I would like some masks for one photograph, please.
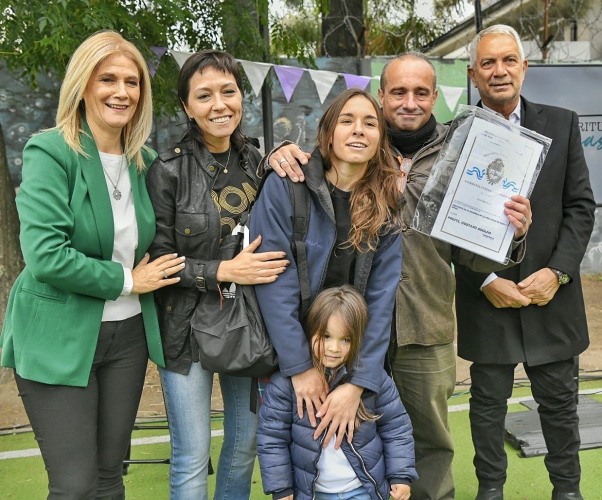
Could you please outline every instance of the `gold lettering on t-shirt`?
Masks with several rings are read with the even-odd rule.
[[[237,226],[233,217],[237,216],[246,211],[255,198],[257,190],[253,185],[243,181],[242,188],[234,186],[226,186],[220,191],[219,196],[212,190],[211,196],[220,214],[220,221],[222,228],[225,226],[229,227],[229,233]],[[223,230],[222,234],[226,233]]]

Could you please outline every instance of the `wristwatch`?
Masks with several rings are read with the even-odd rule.
[[[552,267],[548,268],[555,273],[558,279],[559,286],[560,285],[564,285],[570,282],[570,278],[571,279],[569,275],[557,269],[551,268]]]

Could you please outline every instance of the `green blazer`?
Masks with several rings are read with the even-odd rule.
[[[79,136],[87,158],[68,147],[59,131],[52,129],[34,136],[28,141],[23,154],[23,179],[16,199],[20,220],[20,242],[26,266],[15,282],[10,294],[0,340],[2,366],[13,367],[21,377],[43,383],[87,387],[98,337],[105,300],[117,300],[124,285],[122,265],[111,261],[114,241],[114,227],[109,195],[97,148],[86,126],[87,132]],[[145,175],[137,172],[135,164],[130,162],[129,171],[138,229],[138,245],[135,258],[137,264],[142,258],[155,235],[155,217],[145,184]],[[140,295],[140,299],[150,358],[162,367],[164,363],[158,324],[152,293]],[[150,165],[156,153],[149,151],[145,153],[145,164]]]

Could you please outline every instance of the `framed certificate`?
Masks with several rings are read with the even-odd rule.
[[[513,125],[495,114],[474,106],[462,106],[453,122],[418,203],[412,226],[417,230],[500,263],[506,263],[510,255],[514,229],[504,213],[504,204],[511,196],[519,194],[529,198],[552,140],[517,125]]]

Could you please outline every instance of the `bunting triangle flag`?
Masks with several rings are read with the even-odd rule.
[[[453,112],[456,108],[461,96],[465,89],[464,87],[451,87],[447,86],[439,85],[439,88],[444,98],[444,100],[448,108]]]
[[[239,60],[253,89],[254,93],[258,97],[261,91],[261,89],[269,71],[273,64],[256,62],[244,60]]]
[[[145,62],[147,62],[149,73],[151,78],[154,78],[158,65],[156,67],[152,60],[149,59]]]
[[[153,53],[160,59],[167,51],[168,50],[167,47],[165,47],[151,46],[150,48]]]
[[[358,88],[364,91],[370,82],[371,77],[357,75],[347,74],[344,73],[343,76],[345,80],[347,88],[348,89],[354,88]]]
[[[308,71],[310,75],[316,86],[320,101],[321,104],[323,104],[325,99],[330,92],[335,82],[338,77],[338,73],[328,71],[320,70],[315,70],[309,69]]]
[[[187,52],[171,51],[172,56],[173,56],[180,68],[182,67],[184,63],[192,54],[191,52]]]
[[[288,66],[281,66],[275,65],[274,69],[276,73],[284,92],[287,102],[290,102],[291,97],[303,74],[304,70],[300,68]]]
[[[167,51],[167,47],[163,47],[151,46],[150,48],[152,52],[156,55],[157,59],[156,66],[154,60],[148,59],[147,63],[149,67],[149,72],[151,77],[154,77],[160,63],[162,57]]]

